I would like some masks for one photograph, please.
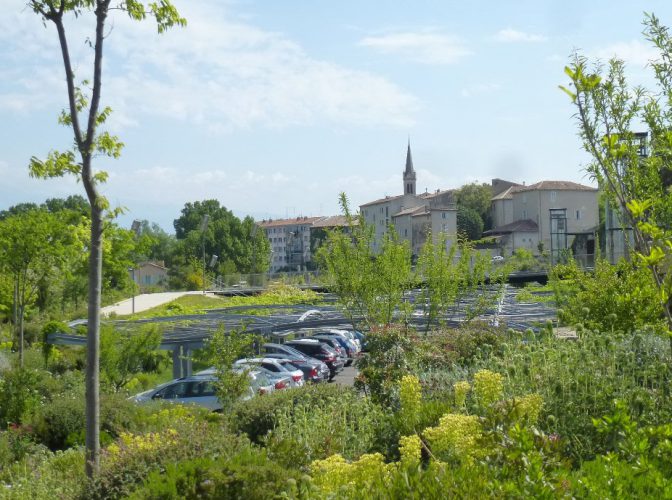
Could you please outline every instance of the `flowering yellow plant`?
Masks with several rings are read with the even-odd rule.
[[[140,435],[135,435],[131,433],[121,433],[118,441],[107,446],[107,456],[112,463],[122,459],[124,456],[150,452],[156,452],[173,445],[177,443],[177,432],[173,429],[168,429],[161,432],[148,433]]]
[[[537,394],[529,395],[514,399],[516,417],[519,419],[524,420],[532,424],[536,423],[537,421],[543,405],[543,397]]]
[[[466,381],[459,381],[453,385],[454,390],[454,394],[455,406],[458,408],[463,408],[466,403],[466,399],[467,395],[471,389],[471,385]]]
[[[425,438],[429,442],[431,449],[434,454],[442,454],[447,453],[461,460],[471,461],[478,450],[478,441],[482,435],[482,429],[481,424],[477,416],[456,414],[447,414],[440,418],[438,426],[425,429],[424,434]]]
[[[474,375],[474,392],[482,405],[487,406],[502,398],[503,392],[503,375],[487,370],[481,370]]]
[[[402,379],[400,385],[400,397],[402,418],[405,420],[410,427],[414,426],[417,422],[421,404],[421,387],[418,378],[412,375],[405,375]]]
[[[371,487],[378,482],[384,482],[388,476],[392,465],[385,464],[383,455],[379,453],[362,455],[359,460],[349,463],[339,453],[322,460],[316,460],[311,465],[312,478],[315,486],[319,489],[321,496],[340,495],[356,497]]]
[[[147,421],[152,425],[159,428],[164,427],[178,423],[191,424],[195,422],[195,417],[193,414],[192,410],[185,406],[181,405],[171,405],[171,406],[164,408],[148,417]]]
[[[399,447],[401,458],[400,463],[405,466],[416,467],[420,464],[421,456],[421,448],[422,444],[420,438],[416,435],[409,436],[402,436],[400,439]]]

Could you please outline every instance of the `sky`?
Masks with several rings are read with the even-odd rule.
[[[589,158],[581,149],[571,103],[557,85],[568,83],[563,69],[575,49],[592,59],[624,58],[633,83],[651,83],[648,62],[656,53],[641,35],[644,12],[653,12],[667,25],[672,25],[672,2],[545,0],[470,1],[434,0],[397,1],[369,0],[172,0],[189,25],[158,35],[152,22],[132,22],[121,11],[111,14],[105,45],[102,101],[114,110],[105,127],[126,144],[120,159],[97,158],[93,166],[110,174],[102,190],[112,205],[126,208],[118,223],[129,227],[133,219],[148,219],[170,232],[185,203],[214,198],[237,215],[259,219],[338,214],[338,194],[345,191],[353,207],[387,195],[401,194],[407,144],[410,138],[419,191],[456,188],[469,182],[487,182],[496,177],[527,184],[543,180],[567,180],[593,185],[584,170]],[[71,148],[73,133],[56,122],[67,101],[61,54],[54,25],[44,25],[22,0],[0,0],[0,211],[18,203],[85,193],[74,178],[31,180],[27,166],[32,155],[43,159],[50,150]],[[68,19],[67,31],[77,80],[90,79],[92,16]]]

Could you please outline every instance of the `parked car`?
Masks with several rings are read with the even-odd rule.
[[[365,334],[360,331],[356,330],[353,330],[353,334],[358,341],[359,341],[361,348],[362,351],[367,351],[366,336]]]
[[[242,400],[247,400],[256,395],[263,395],[276,391],[276,384],[272,377],[270,377],[266,370],[260,369],[252,369],[247,372],[247,374],[250,380],[250,385],[251,391],[242,398]],[[195,375],[207,375],[216,376],[216,369],[212,367],[196,373]],[[234,371],[241,371],[234,368]]]
[[[355,344],[345,337],[335,333],[318,333],[320,334],[313,335],[307,338],[314,338],[323,341],[332,340],[338,343],[345,355],[345,366],[351,365],[357,355],[358,351]]]
[[[130,399],[138,403],[144,403],[152,401],[167,401],[173,403],[198,405],[214,411],[221,411],[223,407],[216,394],[215,384],[217,380],[214,369],[210,369],[191,376],[176,379],[134,396]],[[250,399],[258,394],[265,394],[275,390],[269,379],[264,373],[258,370],[248,372],[250,385],[248,390],[241,399],[245,400]]]
[[[348,353],[346,349],[341,343],[338,339],[333,336],[329,335],[312,335],[304,338],[311,339],[315,339],[321,342],[327,343],[330,346],[336,351],[338,355],[343,361],[345,366],[349,364],[349,357]]]
[[[256,367],[241,365],[237,365],[234,363],[232,370],[239,372],[245,370],[257,370],[263,372],[268,378],[273,385],[275,390],[282,390],[289,389],[292,385],[291,377],[281,373],[277,373],[266,369],[262,367]]]
[[[356,345],[358,352],[361,351],[361,344],[359,339],[358,339],[353,331],[344,329],[332,329],[334,328],[325,330],[328,333],[334,333],[342,336],[351,341]]]
[[[261,346],[261,352],[264,357],[279,359],[288,359],[298,368],[303,371],[304,378],[307,382],[318,383],[328,381],[330,373],[328,366],[324,362],[306,355],[291,347],[282,344],[266,343]]]
[[[258,368],[266,371],[271,378],[278,376],[290,378],[290,387],[302,387],[304,384],[304,379],[303,372],[286,359],[278,359],[266,358],[248,358],[239,360],[234,363],[234,369],[238,367],[243,367]]]
[[[338,355],[334,349],[327,344],[314,339],[297,339],[289,341],[284,344],[296,349],[305,354],[324,362],[328,367],[330,371],[330,381],[339,372],[343,370],[344,362]]]

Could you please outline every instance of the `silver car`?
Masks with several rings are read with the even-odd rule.
[[[134,402],[141,403],[153,401],[164,401],[181,404],[191,404],[207,408],[213,411],[222,411],[223,407],[216,394],[215,385],[217,381],[214,371],[207,370],[198,374],[173,380],[136,395],[131,398]],[[259,394],[266,394],[274,391],[274,386],[263,371],[254,370],[247,373],[251,384],[240,400],[247,400]]]
[[[290,360],[284,359],[284,360],[273,358],[248,358],[239,360],[234,363],[234,369],[237,369],[246,367],[264,370],[271,380],[276,380],[276,389],[281,389],[284,387],[278,387],[278,381],[288,378],[290,387],[302,387],[304,384],[304,377],[303,372],[292,364]]]

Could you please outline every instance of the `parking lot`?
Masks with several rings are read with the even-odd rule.
[[[332,383],[334,383],[346,386],[354,386],[354,380],[358,373],[357,369],[352,365],[351,366],[345,367],[339,374],[335,376]]]

